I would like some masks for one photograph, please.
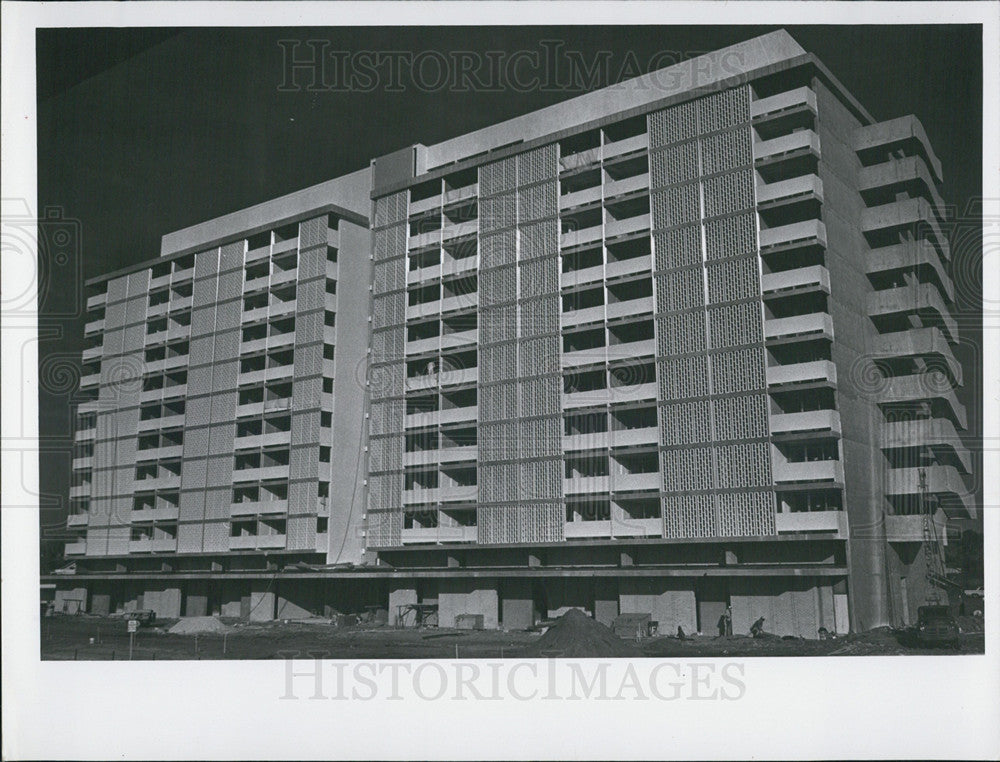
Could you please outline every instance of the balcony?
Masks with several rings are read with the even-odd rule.
[[[478,417],[478,405],[473,406],[449,408],[438,411],[438,421],[442,424],[471,421],[476,421]]]
[[[470,330],[460,331],[444,334],[440,338],[440,347],[445,350],[459,347],[474,348],[478,340],[478,332],[475,328]]]
[[[177,445],[175,446],[168,446],[136,450],[135,457],[136,462],[144,462],[152,460],[175,458],[181,458],[183,450],[183,445]]]
[[[817,111],[817,105],[815,93],[811,88],[805,86],[767,97],[751,102],[751,116],[754,120],[779,116],[795,111],[806,110],[810,111],[815,115]]]
[[[650,214],[646,213],[620,220],[609,219],[605,225],[605,236],[608,240],[642,231],[648,231],[650,228]]]
[[[254,467],[236,470],[234,469],[232,473],[232,482],[239,482],[259,481],[268,480],[287,480],[289,476],[289,465],[279,465],[259,467]]]
[[[478,448],[476,445],[451,447],[403,453],[403,466],[431,465],[467,461],[475,462],[478,457]]]
[[[877,151],[885,155],[895,149],[915,146],[918,153],[926,159],[935,179],[939,182],[943,179],[940,161],[936,157],[922,125],[915,116],[910,115],[862,127],[854,132],[854,150],[862,155]]]
[[[559,203],[560,210],[566,210],[589,204],[599,204],[602,199],[602,187],[598,185],[593,187],[571,192],[565,193],[560,196]]]
[[[599,494],[608,494],[610,491],[610,476],[579,476],[579,477],[564,478],[564,494],[569,495],[573,495],[586,494],[590,495]]]
[[[597,306],[567,311],[562,313],[562,325],[565,327],[597,322],[604,322],[605,318],[605,305],[597,305]]]
[[[71,514],[67,516],[67,528],[79,528],[88,526],[89,522],[89,513],[79,513],[75,514]]]
[[[775,514],[776,532],[780,534],[810,532],[834,532],[839,537],[847,538],[847,514],[843,511],[814,511],[812,512],[779,512]]]
[[[784,296],[800,293],[818,291],[830,294],[830,279],[829,272],[825,266],[821,265],[812,266],[764,274],[761,281],[762,287],[762,292],[765,297]]]
[[[956,458],[961,462],[963,473],[971,473],[971,457],[967,448],[951,420],[944,418],[933,418],[931,419],[887,421],[883,429],[883,449],[906,448],[924,445],[952,450]]]
[[[606,360],[606,347],[601,347],[591,348],[580,350],[562,352],[560,359],[562,369],[584,366],[594,364],[604,364]]]
[[[401,530],[401,540],[403,544],[433,544],[453,542],[476,542],[477,536],[477,526],[440,526],[436,527],[415,527]]]
[[[832,318],[826,313],[813,313],[785,318],[764,320],[765,338],[769,341],[785,341],[824,338],[832,341],[834,335]]]
[[[80,390],[85,390],[98,387],[100,383],[100,373],[90,373],[92,374],[81,375],[79,385]]]
[[[442,196],[438,193],[427,198],[409,202],[409,216],[413,217],[435,209],[440,209],[442,205]]]
[[[606,347],[606,353],[610,361],[622,359],[631,359],[641,357],[651,357],[655,355],[655,340],[651,338],[642,340],[627,342],[615,343],[611,344]]]
[[[260,260],[268,258],[270,256],[271,250],[270,244],[268,244],[263,246],[248,250],[245,257],[245,262],[248,264]]]
[[[137,540],[131,540],[129,543],[129,553],[176,552],[177,548],[177,542],[176,538],[153,539],[147,538]]]
[[[772,228],[761,229],[759,233],[759,241],[761,252],[766,254],[785,249],[809,245],[827,246],[827,238],[825,226],[820,220],[808,220]]]
[[[459,188],[451,189],[446,189],[444,193],[444,205],[450,205],[476,197],[479,191],[477,182]]]
[[[566,522],[564,525],[564,539],[570,539],[599,538],[612,537],[612,522],[609,520],[602,521],[578,521]]]
[[[593,432],[573,435],[564,435],[562,438],[562,448],[564,452],[599,449],[607,449],[610,445],[610,436],[608,432]]]
[[[882,315],[919,313],[928,310],[936,312],[950,343],[958,344],[957,322],[948,309],[936,287],[928,283],[918,283],[913,285],[902,286],[873,292],[867,295],[868,314],[873,317]]]
[[[937,356],[946,362],[952,377],[960,385],[962,381],[962,370],[955,358],[952,349],[943,332],[938,327],[924,327],[878,335],[873,338],[873,356],[880,357]]]
[[[906,270],[917,270],[921,268],[928,268],[933,271],[947,296],[949,301],[954,301],[954,287],[951,277],[946,273],[940,255],[931,243],[912,240],[898,244],[877,248],[871,251],[867,260],[867,270],[868,274]]]
[[[770,419],[771,434],[776,435],[802,435],[819,433],[837,435],[841,435],[841,424],[839,413],[834,410],[817,410],[804,412],[771,414]]]
[[[153,478],[135,479],[134,486],[136,490],[149,491],[160,489],[179,489],[181,482],[181,478],[179,474],[175,475],[170,475]]]
[[[611,446],[615,447],[649,445],[657,445],[659,441],[659,434],[658,429],[655,425],[643,428],[621,429],[614,430],[610,433],[611,441]],[[653,415],[655,424],[655,412]]]
[[[604,234],[604,227],[600,225],[569,231],[561,234],[560,243],[561,248],[571,248],[601,241]]]
[[[436,488],[411,489],[402,491],[404,505],[425,504],[443,502],[475,502],[478,497],[478,485],[464,485],[462,486],[452,486]]]
[[[605,199],[610,199],[627,194],[645,192],[649,192],[649,176],[647,172],[618,180],[608,181],[604,187],[604,195]]]
[[[104,305],[107,303],[107,292],[102,293],[91,296],[86,300],[86,309],[89,311]]]
[[[562,288],[573,287],[603,281],[605,276],[604,265],[603,264],[566,272],[560,272],[560,284]]]
[[[138,510],[132,510],[129,515],[129,521],[133,523],[138,523],[156,521],[177,520],[179,513],[179,506],[170,506],[159,508],[150,508]]]
[[[84,329],[84,335],[89,336],[103,331],[105,326],[105,321],[102,317],[101,319],[92,320],[86,323]]]
[[[254,448],[276,446],[290,443],[291,435],[290,431],[277,431],[269,433],[246,436],[236,435],[235,446],[239,449],[250,449]]]
[[[913,231],[923,233],[930,232],[941,256],[946,260],[950,259],[950,248],[947,237],[942,231],[933,210],[928,202],[921,197],[900,200],[863,210],[861,219],[862,231],[866,234],[872,234],[881,231]]]
[[[280,241],[276,240],[272,246],[272,257],[276,257],[281,254],[290,251],[294,251],[298,249],[298,236],[294,236],[288,239]]]
[[[601,157],[601,150],[599,146],[589,149],[565,156],[561,156],[559,160],[560,166],[563,171],[570,171],[592,164],[599,162]]]
[[[609,302],[606,306],[606,313],[609,320],[640,315],[651,315],[654,309],[653,296],[648,296],[635,299],[626,300],[615,302]]]
[[[91,347],[84,350],[81,355],[82,361],[85,363],[91,360],[98,359],[102,356],[103,346],[99,346]]]
[[[65,546],[65,556],[71,556],[84,555],[86,552],[86,540],[79,540],[71,542],[67,542]]]
[[[69,496],[71,499],[89,497],[91,494],[91,484],[89,483],[75,485],[70,488]]]
[[[437,375],[439,383],[442,387],[478,383],[478,367],[473,368],[468,368],[452,370],[442,370]]]
[[[271,535],[250,535],[234,537],[229,537],[229,550],[259,550],[282,549],[286,547],[287,536],[284,534],[273,534]]]
[[[455,224],[449,224],[446,222],[441,232],[442,240],[446,242],[458,238],[468,236],[475,236],[478,231],[478,220],[474,219]]]
[[[614,537],[662,537],[663,527],[663,522],[661,518],[636,519],[623,517],[612,520],[612,532]]]
[[[967,428],[967,412],[965,406],[960,402],[952,389],[943,389],[927,377],[920,375],[891,377],[887,384],[878,396],[878,402],[882,404],[907,403],[922,401],[929,401],[936,402],[946,407],[953,420],[962,428]]]
[[[288,500],[265,500],[263,501],[249,501],[232,503],[230,506],[230,516],[282,515],[286,515],[288,511]]]
[[[617,157],[640,152],[648,149],[648,133],[637,134],[620,140],[607,142],[603,145],[603,158],[606,160]]]
[[[809,200],[824,202],[823,182],[814,173],[798,177],[771,183],[765,183],[758,179],[757,186],[757,205],[762,208],[768,208],[788,203],[794,203]]]
[[[439,244],[442,239],[442,233],[441,228],[416,235],[410,236],[408,240],[408,250],[420,249],[435,244]]]
[[[945,527],[946,519],[944,512],[939,510],[934,516],[926,515],[886,515],[884,524],[887,542],[914,543],[924,543],[925,522],[933,522],[932,535],[947,540],[947,532]]]
[[[779,137],[754,143],[754,157],[757,162],[771,162],[806,153],[811,153],[817,157],[821,156],[819,136],[812,130],[808,129],[798,131]]]
[[[84,457],[73,458],[71,467],[74,470],[88,469],[93,467],[93,456],[82,456]]]
[[[781,366],[773,366],[766,369],[768,387],[794,386],[804,384],[824,384],[832,386],[837,386],[837,372],[835,364],[830,361],[822,360]]]
[[[93,427],[83,429],[79,429],[74,433],[74,442],[81,442],[94,440],[96,437],[96,429]]]
[[[914,186],[922,186],[922,192],[929,194],[933,210],[938,219],[943,221],[944,203],[937,191],[936,183],[926,162],[919,155],[900,158],[895,158],[883,163],[861,168],[858,172],[858,186],[863,195],[870,195],[874,191],[883,195]]]
[[[924,468],[907,468],[891,469],[886,472],[886,487],[885,491],[887,495],[921,495],[920,475],[923,471],[927,480],[924,494],[942,497],[943,507],[949,518],[976,518],[977,512],[973,500],[973,494],[966,485],[958,469],[953,466],[935,465]]]
[[[655,400],[657,395],[657,385],[654,381],[649,383],[622,386],[569,393],[563,395],[564,409],[637,401]]]
[[[609,281],[617,278],[640,273],[647,273],[652,271],[652,262],[650,256],[640,256],[622,260],[608,261],[605,267],[606,276]]]
[[[612,476],[613,492],[648,491],[657,491],[662,488],[660,472],[653,472],[651,473],[617,473]]]
[[[843,484],[844,479],[843,464],[837,460],[829,460],[827,461],[788,462],[783,463],[775,462],[773,466],[774,480],[776,484],[827,482],[839,484]]]

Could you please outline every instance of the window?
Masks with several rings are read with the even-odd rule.
[[[316,522],[316,534],[326,534],[328,531],[328,517],[322,516],[318,516]]]

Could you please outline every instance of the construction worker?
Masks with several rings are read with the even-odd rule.
[[[725,636],[732,636],[733,632],[732,625],[732,611],[731,606],[727,606],[724,614],[725,622]]]
[[[765,617],[761,617],[755,621],[751,627],[750,632],[751,636],[755,638],[760,637],[763,632],[763,628]]]

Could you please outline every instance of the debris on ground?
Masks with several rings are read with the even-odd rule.
[[[232,629],[216,617],[212,616],[199,616],[182,618],[167,631],[172,634],[195,634],[218,633],[220,634],[228,632]]]
[[[578,609],[571,609],[555,621],[541,637],[522,652],[524,657],[535,657],[554,656],[567,658],[623,657],[643,655],[635,645],[617,637],[611,629],[593,619]]]

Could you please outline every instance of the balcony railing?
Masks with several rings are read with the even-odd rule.
[[[769,386],[778,386],[814,383],[827,383],[835,386],[837,382],[837,372],[835,364],[826,360],[816,361],[779,366],[768,367],[766,371],[767,382]]]
[[[957,322],[944,302],[936,287],[928,283],[918,283],[869,293],[867,297],[868,315],[873,316],[904,313],[914,313],[923,310],[932,310],[936,312],[951,343],[958,343]]]
[[[568,495],[575,494],[606,494],[610,492],[610,476],[579,476],[564,479],[564,493]]]
[[[573,170],[591,164],[599,162],[601,157],[601,150],[599,146],[589,149],[565,156],[561,156],[559,161],[562,170]]]
[[[615,141],[608,142],[603,145],[603,158],[606,160],[615,157],[627,154],[639,152],[648,149],[648,133],[641,134]]]
[[[403,491],[403,503],[407,505],[443,502],[474,502],[478,496],[478,486],[474,485],[451,486],[436,488],[409,489]]]
[[[274,515],[283,515],[288,513],[288,500],[264,500],[262,501],[255,501],[235,502],[230,505],[230,516]]]
[[[617,473],[612,475],[612,484],[614,492],[641,491],[660,490],[662,487],[660,472],[653,472],[651,473]]]
[[[773,464],[774,479],[775,483],[797,483],[822,482],[843,483],[844,479],[843,464],[837,460],[828,460],[826,461],[789,462]]]
[[[776,531],[780,534],[806,532],[835,532],[840,537],[847,537],[847,515],[845,511],[831,511],[795,512],[779,512],[775,514]]]
[[[583,407],[593,405],[613,404],[630,401],[656,400],[657,386],[655,382],[639,384],[576,392],[564,394],[564,408],[570,408]]]
[[[232,550],[249,550],[282,549],[286,547],[287,536],[284,534],[273,534],[271,535],[250,535],[234,537],[229,537],[229,548]]]
[[[946,418],[935,418],[931,419],[887,421],[883,429],[883,448],[908,448],[923,445],[950,448],[961,463],[965,473],[971,473],[971,457],[969,452],[952,421]]]
[[[662,536],[663,523],[661,518],[636,519],[635,518],[613,518],[611,529],[614,537],[635,537],[650,536],[657,537]],[[575,522],[579,523],[589,523],[587,522]]]
[[[177,542],[176,538],[155,539],[146,538],[142,539],[129,541],[129,553],[174,552],[177,550]]]
[[[819,432],[839,435],[841,431],[841,423],[839,413],[834,410],[817,410],[802,412],[772,414],[770,418],[771,434],[802,434]]]
[[[825,266],[819,265],[811,266],[771,273],[767,273],[762,276],[762,291],[764,295],[771,296],[782,295],[809,290],[820,290],[830,294],[830,279],[829,272]]]
[[[603,239],[604,229],[602,225],[598,225],[580,229],[571,230],[561,235],[560,244],[562,248],[569,248],[597,242]]]
[[[633,316],[633,315],[652,314],[654,309],[653,296],[610,302],[606,305],[606,310],[608,319]]]
[[[801,338],[812,339],[821,337],[828,339],[833,339],[833,321],[828,313],[811,313],[785,318],[774,318],[765,320],[765,338],[776,340]]]
[[[650,228],[650,215],[647,213],[619,220],[609,220],[605,226],[605,235],[607,239],[611,239],[622,236],[641,231],[648,231]]]
[[[808,129],[791,133],[787,135],[754,143],[754,158],[759,161],[769,161],[779,159],[791,154],[796,154],[808,151],[820,157],[820,137],[813,131]]]
[[[602,521],[573,521],[564,523],[564,537],[567,539],[576,539],[600,537],[610,537],[612,530],[612,523],[609,519]]]
[[[871,150],[915,141],[920,147],[936,180],[940,182],[942,178],[941,165],[932,148],[920,121],[914,115],[910,115],[865,126],[854,131],[854,149],[861,154]]]
[[[132,510],[129,515],[130,522],[135,523],[169,520],[177,520],[179,513],[179,506],[168,506],[170,507],[139,509],[141,510]]]
[[[86,527],[89,523],[89,513],[79,513],[75,514],[71,514],[67,516],[67,528],[73,528]]]
[[[752,118],[775,116],[803,108],[807,108],[815,114],[817,110],[817,103],[815,93],[811,88],[803,86],[778,94],[756,100],[751,103],[751,114]]]
[[[881,230],[900,228],[916,228],[922,232],[930,231],[942,257],[950,260],[950,250],[948,238],[942,231],[930,205],[924,198],[910,198],[895,201],[863,210],[861,220],[863,233],[871,233]]]
[[[476,462],[478,455],[478,448],[475,444],[466,446],[450,447],[410,452],[404,454],[403,462],[404,466],[430,465],[468,461]]]
[[[68,542],[65,546],[65,555],[69,556],[82,555],[86,554],[86,540],[76,540],[78,541]]]
[[[616,447],[658,444],[658,438],[659,434],[657,426],[653,425],[645,428],[617,429],[610,431],[611,444]],[[654,425],[656,421],[656,416],[654,412],[651,417]]]
[[[760,248],[765,254],[770,250],[792,246],[811,245],[819,245],[825,248],[827,244],[827,238],[825,226],[820,220],[807,220],[799,222],[772,228],[761,229],[759,234]]]
[[[609,199],[614,198],[626,194],[640,192],[649,190],[649,177],[648,173],[644,173],[617,180],[613,180],[606,183],[604,187],[604,198]]]
[[[593,187],[566,193],[561,195],[559,201],[560,210],[565,210],[575,208],[587,204],[596,204],[601,202],[602,198],[602,187],[599,185]]]

